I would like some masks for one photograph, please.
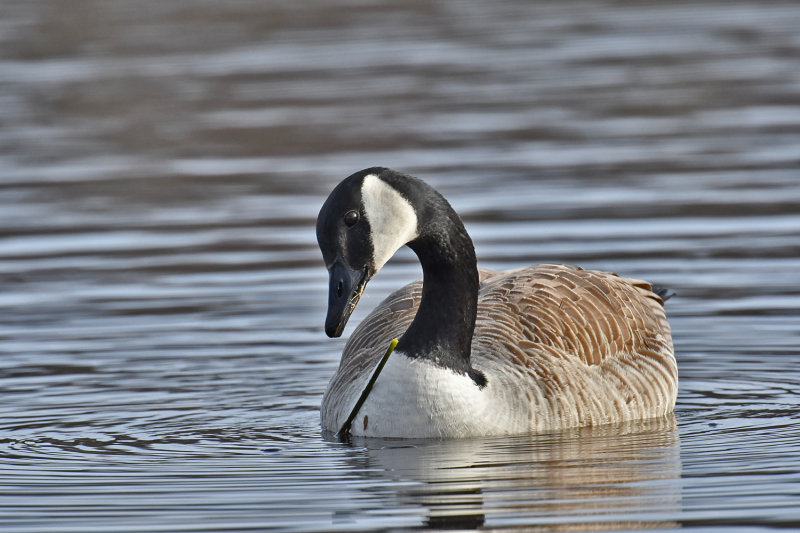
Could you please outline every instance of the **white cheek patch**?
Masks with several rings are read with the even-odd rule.
[[[390,259],[399,248],[417,237],[417,218],[413,207],[400,193],[371,173],[364,178],[361,190],[365,215],[370,225],[373,249],[373,259],[376,272]]]

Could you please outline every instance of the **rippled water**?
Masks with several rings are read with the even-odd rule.
[[[5,0],[0,7],[0,520],[3,531],[367,530],[433,528],[553,530],[671,528],[800,529],[800,6],[795,2],[492,2],[165,2]],[[314,241],[314,220],[325,195],[346,174],[377,163],[415,174],[439,188],[464,217],[483,267],[510,268],[537,262],[569,262],[652,280],[678,291],[669,303],[682,386],[674,419],[540,435],[445,442],[330,442],[321,438],[317,408],[344,344],[323,334],[327,276]],[[391,289],[421,274],[412,254],[404,250],[371,284],[351,323],[356,322]]]

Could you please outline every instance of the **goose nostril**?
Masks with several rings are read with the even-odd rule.
[[[341,297],[342,295],[343,282],[341,281],[338,282],[337,291],[337,297]]]

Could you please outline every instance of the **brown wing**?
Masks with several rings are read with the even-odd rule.
[[[678,379],[670,332],[661,300],[646,282],[563,265],[539,265],[515,271],[500,273],[485,280],[481,287],[475,336],[472,347],[472,365],[493,375],[512,410],[523,410],[530,405],[531,427],[541,430],[659,416],[670,412],[675,403]]]
[[[658,336],[660,344],[671,343],[670,331],[663,309],[663,300],[652,291],[649,283],[602,272],[584,270],[578,267],[559,265],[538,265],[515,271],[500,273],[485,280],[481,287],[475,339],[503,339],[503,344],[516,341],[522,345],[526,342],[553,348],[565,354],[571,354],[589,365],[599,365],[608,358],[662,349],[652,344]]]
[[[640,352],[651,344],[651,337],[659,336],[671,344],[670,330],[663,309],[663,300],[652,291],[649,283],[604,272],[583,270],[579,267],[560,265],[537,265],[513,271],[499,272],[482,269],[475,340],[484,346],[490,339],[502,339],[504,344],[515,341],[520,343],[529,342],[552,347],[575,356],[589,365],[600,364],[609,357]],[[385,351],[392,338],[399,338],[411,324],[421,299],[422,281],[418,280],[392,293],[361,322],[349,339],[343,352],[342,365],[360,367],[373,365]]]

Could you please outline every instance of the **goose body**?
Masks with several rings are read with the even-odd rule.
[[[355,435],[382,437],[445,438],[539,432],[662,416],[671,412],[676,402],[678,378],[671,337],[661,298],[647,282],[566,265],[541,265],[505,272],[478,270],[471,240],[455,212],[438,193],[422,181],[384,168],[368,168],[345,179],[329,196],[317,221],[317,238],[331,276],[326,333],[339,337],[367,282],[400,247],[407,244],[416,252],[423,266],[423,279],[396,290],[372,311],[353,332],[344,349],[339,367],[322,398],[321,419],[323,429],[335,433],[343,426],[392,338],[401,339],[354,418],[350,431]]]

